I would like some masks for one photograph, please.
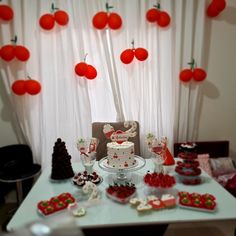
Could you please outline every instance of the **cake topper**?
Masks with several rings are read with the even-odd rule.
[[[105,124],[103,128],[103,133],[105,134],[106,138],[111,139],[112,142],[116,142],[119,144],[120,144],[128,140],[129,137],[135,137],[137,134],[136,130],[137,128],[137,123],[134,121],[127,121],[125,122],[124,123],[124,127],[129,128],[127,127],[131,126],[131,128],[125,131],[123,131],[119,130],[115,131],[114,127],[109,124]]]

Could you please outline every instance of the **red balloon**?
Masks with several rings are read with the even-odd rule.
[[[108,18],[108,24],[110,28],[114,30],[119,29],[122,25],[122,20],[120,16],[116,13],[110,13],[110,14]]]
[[[108,16],[106,12],[97,12],[99,13],[95,14],[92,20],[93,26],[97,29],[104,29],[108,22]]]
[[[152,8],[148,10],[146,14],[146,17],[147,21],[152,22],[156,22],[158,20],[160,11],[155,8]]]
[[[195,81],[202,81],[206,78],[207,74],[203,69],[199,68],[195,68],[193,72],[193,77]]]
[[[95,68],[91,65],[87,65],[87,71],[85,75],[86,78],[90,80],[95,79],[97,75],[97,72]]]
[[[30,95],[34,95],[38,94],[41,90],[41,85],[38,81],[30,79],[30,80],[25,81],[25,88],[26,92],[30,94]]]
[[[2,47],[1,50],[1,56],[3,60],[7,61],[11,61],[15,56],[15,47],[12,45],[6,45]]]
[[[220,11],[218,10],[216,5],[212,3],[208,6],[207,11],[207,16],[211,17],[215,17],[219,15]]]
[[[167,12],[163,11],[162,10],[159,14],[158,21],[157,19],[157,24],[162,27],[165,27],[169,25],[171,20],[169,14]]]
[[[86,73],[88,69],[88,65],[86,64],[87,63],[82,62],[78,63],[75,67],[75,73],[80,76],[85,76]]]
[[[30,56],[30,52],[29,51],[26,47],[18,45],[15,47],[15,55],[18,60],[22,61],[26,61],[28,60]]]
[[[58,24],[63,26],[67,24],[69,20],[69,16],[68,15],[65,11],[59,10],[55,12],[54,15],[55,20]]]
[[[191,69],[185,69],[181,71],[179,77],[181,81],[186,82],[190,81],[193,76],[193,73]]]
[[[219,12],[223,11],[225,9],[226,5],[226,1],[224,0],[213,0],[212,4],[215,5],[215,6]]]
[[[124,64],[128,64],[132,62],[135,54],[133,49],[127,49],[123,51],[120,56],[120,59]]]
[[[55,23],[55,20],[53,15],[51,14],[45,14],[41,16],[39,22],[40,26],[44,29],[46,30],[50,30],[54,27]]]
[[[14,13],[12,9],[12,8],[7,5],[0,5],[0,18],[6,21],[9,21],[13,19]]]
[[[135,49],[135,56],[138,60],[143,61],[147,59],[148,55],[148,51],[146,49],[142,48],[139,48]]]
[[[18,80],[14,82],[11,87],[13,92],[17,95],[24,95],[26,93],[26,89],[25,84],[26,83],[25,80]]]

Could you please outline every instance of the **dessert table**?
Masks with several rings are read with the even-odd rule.
[[[128,204],[121,204],[113,201],[107,197],[105,191],[115,174],[100,168],[97,161],[94,166],[94,170],[102,176],[103,180],[98,186],[101,196],[100,203],[87,207],[85,216],[76,218],[76,221],[81,228],[90,228],[128,226],[145,225],[162,224],[192,222],[204,222],[214,220],[229,220],[236,219],[236,199],[219,184],[213,179],[203,172],[201,176],[202,178],[202,183],[194,186],[185,185],[179,182],[177,175],[173,174],[176,178],[177,182],[174,189],[180,191],[196,192],[201,194],[208,193],[212,194],[216,197],[217,207],[216,212],[203,212],[181,208],[178,205],[174,208],[159,210],[154,210],[144,213],[139,212]],[[33,221],[42,220],[44,217],[37,212],[37,203],[42,200],[46,200],[51,198],[64,192],[69,192],[78,199],[81,192],[81,189],[74,185],[71,180],[56,182],[50,180],[51,167],[50,166],[44,170],[39,178],[7,226],[8,231],[14,230]],[[131,178],[137,187],[137,197],[145,197],[148,193],[148,189],[143,182],[143,177],[148,171],[153,171],[154,167],[153,163],[151,159],[147,159],[145,166],[138,170],[128,173],[127,176]],[[73,164],[73,168],[75,172],[83,171],[82,163],[78,162]],[[57,213],[55,214],[65,214],[66,209],[65,212]],[[54,217],[52,214],[45,217]],[[77,204],[81,204],[79,200]]]

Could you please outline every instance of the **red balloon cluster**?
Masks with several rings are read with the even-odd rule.
[[[212,0],[212,1],[209,5],[207,9],[207,16],[210,17],[215,17],[217,16],[225,9],[226,5],[226,1],[224,0]]]
[[[122,25],[122,19],[119,14],[112,12],[113,13],[109,13],[102,11],[97,13],[96,13],[93,18],[92,21],[93,26],[97,29],[101,30],[105,28],[108,25],[111,29],[115,30],[119,29]]]
[[[7,5],[0,5],[0,19],[1,19],[5,21],[9,21],[13,19],[14,13],[11,7]]]
[[[95,79],[97,75],[97,71],[96,71],[95,67],[84,62],[79,62],[81,63],[76,64],[75,68],[73,69],[75,69],[75,73],[79,76],[83,77],[83,76],[90,80],[91,80]]]
[[[122,52],[120,56],[120,60],[125,64],[128,64],[132,62],[135,56],[139,61],[143,61],[147,59],[148,57],[148,51],[146,49],[142,48],[137,48],[135,49],[127,49]]]
[[[38,94],[41,90],[41,85],[38,81],[30,79],[31,80],[18,80],[13,83],[11,89],[12,87],[12,91],[17,95],[25,95],[23,94],[27,93],[31,95],[35,95]]]
[[[68,23],[69,19],[69,18],[68,14],[64,11],[60,10],[58,10],[53,14],[48,13],[41,16],[39,20],[39,23],[42,28],[46,30],[50,30],[54,27],[55,23],[55,22],[60,25],[63,26],[64,26]]]
[[[185,69],[180,72],[179,77],[181,81],[185,82],[189,82],[192,78],[196,81],[202,81],[206,78],[207,74],[203,69],[199,68],[194,68],[193,70],[191,69]]]
[[[167,27],[170,23],[171,19],[168,13],[164,11],[160,11],[160,10],[156,8],[152,8],[148,10],[146,14],[146,18],[148,22],[155,23],[155,22],[161,27]]]
[[[8,61],[10,61],[16,57],[18,60],[23,61],[27,61],[29,59],[30,55],[30,54],[29,50],[25,47],[21,45],[9,45],[11,44],[3,46],[0,50],[0,56],[3,60]]]

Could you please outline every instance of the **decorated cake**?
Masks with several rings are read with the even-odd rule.
[[[116,168],[120,168],[129,167],[135,165],[136,162],[134,156],[134,144],[135,143],[126,141],[121,144],[119,144],[115,142],[111,142],[107,144],[107,152],[108,158],[107,163],[108,165]]]
[[[66,148],[65,142],[64,142],[59,138],[58,138],[53,148],[52,160],[51,179],[56,180],[61,180],[70,178],[74,176],[74,172],[72,168],[71,161],[71,157],[68,153],[67,149]]]
[[[133,122],[124,122],[124,127],[127,127],[131,125],[130,129],[126,131],[120,131],[122,130],[115,131],[113,127],[109,124],[104,125],[103,131],[106,137],[111,139],[112,142],[107,143],[107,165],[111,167],[119,169],[128,168],[136,165],[134,143],[129,141],[128,140],[129,137],[134,137],[136,134],[137,123],[132,121]]]

